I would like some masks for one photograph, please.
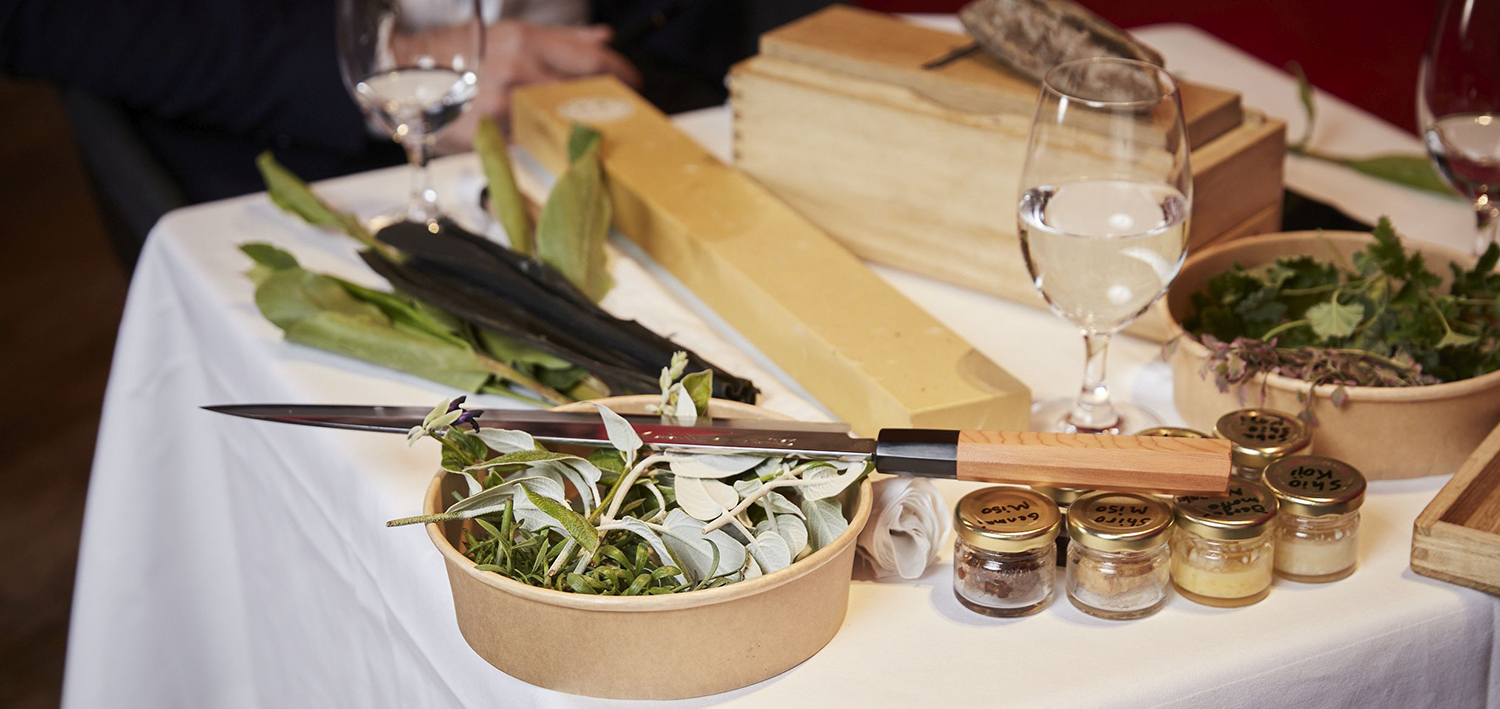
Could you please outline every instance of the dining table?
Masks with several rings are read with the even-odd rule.
[[[359,260],[355,241],[308,225],[281,211],[262,193],[171,211],[151,231],[134,275],[116,345],[87,496],[62,698],[65,707],[613,707],[666,705],[573,696],[530,685],[491,667],[467,646],[457,627],[443,560],[421,527],[386,528],[389,519],[417,514],[439,458],[435,443],[392,435],[287,426],[221,416],[200,408],[211,404],[265,402],[430,405],[461,392],[419,378],[292,343],[257,310],[242,243],[265,242],[290,251],[305,267],[371,286],[385,285]],[[669,704],[682,707],[977,706],[1034,707],[1436,707],[1458,709],[1500,706],[1500,598],[1417,575],[1409,566],[1413,520],[1450,476],[1438,475],[1371,483],[1363,509],[1358,571],[1344,581],[1314,585],[1278,580],[1265,601],[1238,609],[1210,608],[1176,596],[1154,617],[1124,623],[1092,618],[1060,598],[1039,614],[1019,619],[993,619],[967,611],[953,596],[951,540],[920,578],[879,580],[857,567],[842,628],[825,648],[790,671],[739,690]],[[616,232],[608,242],[615,285],[601,305],[620,317],[634,319],[760,386],[762,406],[798,419],[829,420],[829,412],[633,243]],[[873,263],[874,272],[1030,387],[1036,400],[1075,394],[1085,358],[1078,330],[1052,313]],[[1327,162],[1287,156],[1285,184],[1367,222],[1387,214],[1407,238],[1468,249],[1475,224],[1470,208],[1458,200],[1386,183]],[[1182,79],[1237,89],[1248,107],[1287,121],[1292,141],[1306,128],[1293,77],[1192,26],[1172,24],[1134,29]],[[1422,153],[1417,137],[1320,91],[1313,145],[1330,154]],[[1114,339],[1109,367],[1114,392],[1179,423],[1161,344],[1123,335]],[[407,173],[396,167],[314,184],[331,205],[369,217],[403,202]],[[485,224],[477,202],[484,178],[474,155],[435,160],[432,171],[444,207],[462,223]],[[731,162],[731,113],[718,107],[674,116],[677,127]],[[578,637],[577,672],[588,672],[591,653],[634,653],[651,663],[654,638],[646,636],[630,647],[598,647]],[[515,162],[525,179],[547,182],[552,176],[519,150]],[[951,506],[975,484],[940,480],[936,486]],[[470,401],[498,407],[525,406],[510,399],[480,396]],[[914,16],[908,19],[952,28],[952,17]]]

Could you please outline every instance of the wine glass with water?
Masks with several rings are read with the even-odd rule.
[[[1074,398],[1040,402],[1033,407],[1033,429],[1046,431],[1124,433],[1160,424],[1160,419],[1143,408],[1111,399],[1105,375],[1107,348],[1113,334],[1137,318],[1164,293],[1176,275],[1185,255],[1192,192],[1188,150],[1177,83],[1162,67],[1109,57],[1061,63],[1045,75],[1030,135],[1018,209],[1018,226],[1023,254],[1035,285],[1054,312],[1079,327],[1086,342],[1086,365],[1081,392]]]
[[[340,69],[347,88],[366,114],[405,148],[412,170],[411,198],[405,211],[389,221],[407,220],[426,224],[435,231],[441,214],[427,174],[427,162],[437,134],[459,117],[466,105],[478,92],[478,72],[483,58],[484,24],[479,0],[338,0],[337,28]]]
[[[1475,249],[1481,253],[1495,240],[1500,224],[1500,124],[1500,0],[1444,0],[1433,26],[1419,72],[1418,117],[1427,149],[1438,170],[1461,196],[1474,202],[1479,232]]]

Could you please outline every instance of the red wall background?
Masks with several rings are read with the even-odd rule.
[[[1290,61],[1299,62],[1315,85],[1361,107],[1410,132],[1416,132],[1415,99],[1417,68],[1440,0],[1367,0],[1363,2],[1317,0],[1078,0],[1082,4],[1121,27],[1170,22],[1193,24],[1280,68]],[[859,5],[891,12],[954,12],[965,3],[961,0],[862,0]]]

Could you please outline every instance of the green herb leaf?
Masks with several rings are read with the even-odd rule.
[[[530,255],[535,252],[533,226],[523,198],[516,183],[506,140],[498,124],[492,118],[486,117],[481,119],[475,133],[473,144],[489,186],[489,212],[505,229],[512,250],[523,255]]]
[[[1359,172],[1379,179],[1451,198],[1456,198],[1452,189],[1435,170],[1429,158],[1418,155],[1384,154],[1366,158],[1344,158],[1339,161],[1345,165]]]
[[[249,243],[240,245],[240,250],[252,259],[256,263],[247,274],[253,283],[259,285],[273,273],[283,270],[299,268],[298,262],[290,253],[269,244],[261,243]]]
[[[558,501],[535,493],[525,484],[520,486],[531,504],[558,522],[573,541],[586,550],[593,551],[599,546],[598,531],[583,517]]]
[[[1306,318],[1313,331],[1321,338],[1327,340],[1344,337],[1352,334],[1364,317],[1364,307],[1358,303],[1340,304],[1335,300],[1314,305],[1306,311]]]
[[[267,319],[284,330],[316,315],[329,312],[337,313],[378,326],[389,326],[389,321],[377,307],[357,300],[346,292],[335,279],[298,268],[289,268],[269,273],[256,289],[255,300],[258,308]]]
[[[453,428],[449,428],[441,434],[444,440],[451,444],[452,448],[445,446],[442,454],[441,465],[445,470],[460,472],[475,461],[483,460],[488,453],[488,449],[480,439],[464,431]]]
[[[1471,345],[1478,341],[1478,337],[1448,330],[1436,345],[1439,349]]]
[[[598,141],[588,144],[584,153],[574,160],[556,182],[543,209],[537,230],[536,253],[541,260],[554,267],[595,301],[601,300],[613,284],[608,272],[605,246],[612,217],[612,207],[604,186],[604,176],[598,155]]]
[[[597,152],[600,146],[602,137],[599,132],[585,125],[574,123],[571,129],[568,145],[569,163],[573,162],[591,152]]]
[[[815,551],[824,547],[831,543],[849,527],[843,515],[842,506],[835,498],[814,500],[804,500],[801,507],[806,519],[809,533],[809,546]]]
[[[799,488],[804,500],[818,500],[834,497],[863,475],[868,465],[863,461],[857,461],[846,466],[843,472],[831,466],[820,466],[809,469],[801,477],[805,480],[821,480],[825,482],[803,486]]]
[[[491,449],[500,454],[505,454],[519,451],[536,450],[540,447],[531,435],[523,431],[481,427],[475,435]]]
[[[388,325],[340,312],[319,312],[284,329],[288,341],[361,360],[384,367],[411,374],[465,391],[474,392],[485,386],[493,376],[488,366],[472,352],[399,331]]]
[[[626,516],[617,522],[628,531],[644,540],[653,550],[664,564],[669,564],[675,569],[681,569],[676,563],[674,555],[660,535],[644,522],[638,519]],[[675,575],[680,583],[685,583],[689,580],[686,574],[679,570]]]
[[[417,300],[399,294],[382,292],[339,279],[333,279],[355,298],[379,308],[397,329],[416,335],[429,337],[450,345],[468,350],[472,349],[467,340],[461,336],[465,325],[453,315]]]
[[[581,460],[576,456],[535,449],[528,450],[517,450],[485,461],[474,467],[487,469],[489,468],[516,465],[531,465],[544,462],[567,460]]]
[[[713,371],[709,368],[685,375],[681,381],[683,388],[691,398],[698,416],[707,416],[709,403],[712,395],[712,384]]]
[[[769,573],[785,568],[791,564],[793,556],[787,542],[777,531],[770,529],[758,533],[755,537],[747,546],[747,551],[755,560],[763,572]]]
[[[519,512],[518,506],[521,501],[530,504],[529,497],[533,495],[559,500],[564,499],[565,491],[562,483],[552,478],[536,476],[538,477],[520,477],[506,482],[499,486],[489,488],[450,505],[445,512],[463,518],[469,518],[502,512],[510,505],[514,512]],[[523,482],[528,487],[526,500],[513,500],[518,494]]]
[[[672,509],[662,524],[668,530],[663,539],[679,562],[679,566],[684,569],[696,580],[703,581],[714,576],[736,572],[743,567],[747,554],[746,547],[722,530],[716,530],[706,535],[702,533],[702,522],[690,517],[680,509]]]
[[[600,448],[592,450],[587,460],[602,471],[607,471],[617,474],[625,474],[624,460],[621,453],[614,450]]]
[[[594,401],[594,405],[602,417],[610,443],[617,450],[629,456],[643,447],[644,443],[628,421],[604,405]]]
[[[1287,66],[1288,70],[1292,72],[1297,82],[1300,101],[1304,110],[1305,124],[1303,133],[1295,145],[1300,148],[1307,146],[1312,133],[1316,115],[1315,96],[1315,91],[1299,63],[1291,61]]]
[[[278,207],[301,218],[312,225],[341,231],[361,242],[384,253],[388,249],[375,241],[356,217],[337,211],[313,193],[307,184],[277,161],[269,150],[257,156],[256,164],[266,185],[269,198]]]
[[[753,455],[723,455],[686,454],[670,456],[669,465],[674,475],[679,477],[721,479],[741,474],[759,465],[765,458]]]
[[[739,496],[730,485],[717,480],[701,478],[677,477],[674,486],[677,502],[682,511],[694,518],[706,522],[716,519],[728,509],[733,508],[739,501]]]

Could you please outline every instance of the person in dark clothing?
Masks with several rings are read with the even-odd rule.
[[[259,151],[272,148],[289,167],[312,180],[402,161],[401,151],[389,140],[370,135],[361,112],[344,88],[336,59],[333,0],[136,0],[127,4],[86,0],[0,0],[0,73],[77,88],[124,106],[144,143],[182,187],[189,203],[241,194],[261,187],[252,160]],[[504,19],[489,28],[480,109],[503,114],[503,97],[508,86],[610,71],[635,82],[634,68],[607,47],[608,29],[548,27]]]
[[[405,161],[395,142],[373,133],[340,78],[335,37],[335,0],[134,0],[122,3],[93,0],[0,0],[0,75],[46,80],[119,114],[126,128],[110,130],[140,144],[123,150],[78,136],[103,208],[146,202],[165,205],[112,230],[127,266],[159,212],[179,205],[229,197],[263,189],[253,158],[268,148],[295,173],[314,181]],[[537,11],[551,21],[596,20],[595,26],[544,25],[504,17],[488,26],[481,89],[467,116],[444,133],[439,152],[465,150],[477,115],[505,116],[509,88],[530,83],[606,73],[620,77],[669,113],[723,103],[725,74],[733,63],[753,54],[758,34],[826,4],[823,0],[501,0],[501,13]],[[141,155],[172,184],[170,200],[138,198],[130,169],[108,168],[133,161]],[[64,93],[78,132],[89,127]],[[115,151],[114,160],[97,159],[96,150]]]

